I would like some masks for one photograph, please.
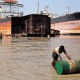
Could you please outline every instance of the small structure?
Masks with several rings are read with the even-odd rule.
[[[60,35],[60,31],[59,30],[51,29],[50,30],[50,34],[55,36],[56,35]]]

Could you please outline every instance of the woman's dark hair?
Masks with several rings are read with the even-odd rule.
[[[61,44],[60,48],[63,52],[64,50],[64,46],[62,45]]]

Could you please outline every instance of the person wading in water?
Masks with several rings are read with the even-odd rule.
[[[58,57],[61,61],[62,59],[62,58],[60,54],[64,53],[65,55],[68,59],[68,60],[72,60],[68,54],[67,53],[63,45],[61,45],[61,46],[54,49],[53,50],[52,55],[53,61],[52,62],[52,66],[55,68],[54,64],[55,66],[55,62],[59,61],[58,60]]]
[[[0,39],[2,42],[3,35],[2,37],[2,33],[0,33]]]

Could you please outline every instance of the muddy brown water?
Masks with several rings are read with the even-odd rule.
[[[19,38],[11,37],[3,37],[2,43],[0,40],[0,80],[79,80],[80,78],[80,74],[74,74],[62,75],[58,75],[55,71],[51,65],[52,58],[51,53],[52,53],[52,49],[58,46],[63,45],[64,45],[66,49],[68,54],[70,55],[72,59],[80,59],[80,36],[72,36],[64,35],[66,36],[60,35],[62,36],[52,37],[49,39],[41,37],[34,38],[32,37],[17,37]],[[64,60],[66,59],[65,55],[63,54],[61,55]]]

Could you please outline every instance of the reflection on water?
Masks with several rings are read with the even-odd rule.
[[[57,75],[55,71],[54,70],[51,65],[52,57],[51,58],[52,49],[56,47],[61,45],[61,44],[65,45],[67,51],[70,56],[74,59],[79,59],[80,57],[80,36],[57,36],[59,37],[54,37],[50,38],[50,40],[46,38],[39,37],[35,38],[31,37],[21,37],[17,38],[13,37],[3,37],[2,43],[1,41],[0,44],[0,80],[72,80],[70,79],[74,80],[78,80],[80,78],[80,74],[64,75]],[[63,59],[66,59],[64,54],[62,55]]]

